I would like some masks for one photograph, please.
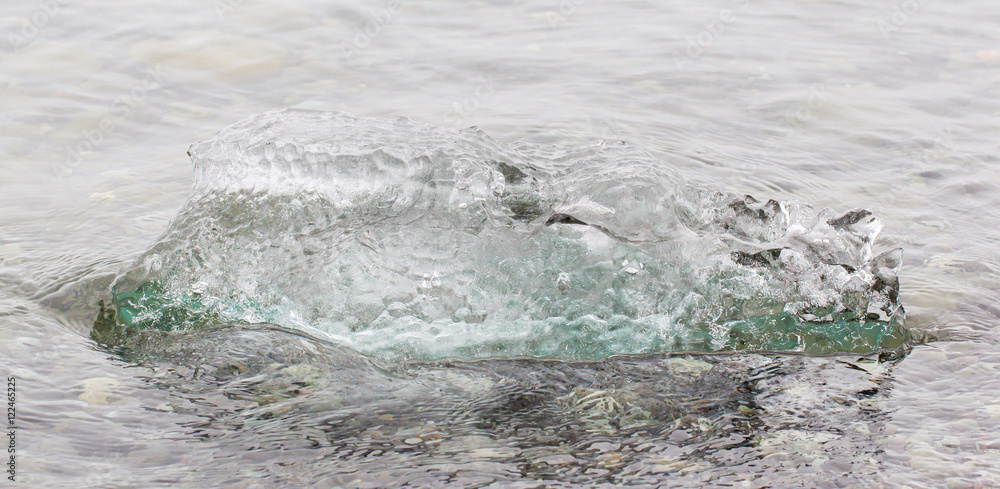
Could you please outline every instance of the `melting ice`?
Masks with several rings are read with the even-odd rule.
[[[448,130],[405,119],[379,120],[327,112],[286,109],[249,118],[190,148],[196,179],[188,201],[157,242],[120,275],[113,286],[116,336],[150,328],[175,331],[228,323],[273,323],[323,336],[375,357],[415,359],[525,357],[597,360],[611,355],[679,351],[773,350],[824,353],[896,349],[907,342],[897,295],[901,249],[876,255],[872,246],[884,224],[871,212],[859,209],[840,214],[796,202],[765,201],[687,183],[649,154],[625,143],[604,141],[572,148],[498,142],[478,129]]]

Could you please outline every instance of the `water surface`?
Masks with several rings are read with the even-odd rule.
[[[5,6],[0,27],[11,45],[0,53],[0,163],[5,185],[0,200],[0,332],[4,369],[19,381],[18,479],[44,487],[381,487],[407,480],[415,487],[621,486],[998,487],[999,354],[998,337],[997,175],[1000,48],[995,10],[986,2],[902,4],[727,2],[672,7],[651,3],[497,2],[308,3],[292,7],[267,1],[119,5],[107,3]],[[733,353],[695,356],[652,353],[562,361],[497,358],[472,362],[413,357],[409,362],[379,362],[326,339],[283,326],[223,326],[151,340],[148,348],[108,349],[90,339],[101,299],[112,304],[111,282],[155,243],[188,199],[195,173],[185,150],[248,116],[286,107],[343,112],[386,121],[401,116],[448,131],[474,126],[500,144],[569,148],[623,140],[686,182],[768,202],[802,202],[837,215],[868,208],[884,223],[873,253],[904,249],[898,276],[906,327],[925,339],[905,355]],[[541,232],[581,233],[576,225],[556,224]]]

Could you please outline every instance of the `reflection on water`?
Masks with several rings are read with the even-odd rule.
[[[4,4],[0,25],[0,371],[18,377],[18,477],[28,487],[381,487],[410,481],[412,487],[617,485],[699,487],[1000,487],[1000,399],[998,200],[1000,21],[995,5],[987,1],[914,3],[711,1],[695,5],[630,2],[407,2],[307,1],[132,2],[127,9],[107,1]],[[616,357],[589,364],[497,359],[477,362],[378,364],[338,347],[285,330],[218,325],[192,335],[150,335],[144,348],[106,350],[87,337],[113,279],[156,240],[185,201],[193,172],[183,150],[246,116],[292,106],[388,119],[398,116],[457,129],[475,125],[498,140],[567,147],[624,139],[688,181],[751,195],[838,209],[869,208],[885,222],[879,246],[906,250],[899,273],[899,301],[907,310],[906,326],[929,338],[902,358],[757,355]]]

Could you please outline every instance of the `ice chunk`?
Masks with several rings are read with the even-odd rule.
[[[764,201],[685,183],[663,162],[632,146],[601,142],[573,148],[541,147],[521,142],[502,144],[478,130],[453,131],[404,119],[375,120],[338,113],[285,109],[244,120],[191,147],[196,179],[189,200],[157,242],[114,282],[117,321],[125,328],[191,329],[218,322],[265,321],[293,328],[316,329],[349,341],[351,347],[370,354],[428,359],[530,356],[588,360],[618,354],[675,351],[783,350],[813,352],[865,352],[904,345],[896,275],[902,256],[897,250],[873,257],[873,244],[884,223],[866,209],[840,215],[796,202]]]

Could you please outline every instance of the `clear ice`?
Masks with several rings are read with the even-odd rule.
[[[157,242],[118,277],[113,286],[116,324],[125,331],[150,328],[175,331],[227,323],[271,323],[320,335],[370,356],[421,360],[531,357],[589,361],[614,355],[682,351],[714,352],[772,350],[817,353],[862,353],[899,348],[908,341],[897,296],[901,249],[876,255],[872,245],[884,225],[872,212],[860,209],[840,214],[796,202],[765,201],[684,182],[663,162],[627,143],[606,141],[570,148],[495,141],[479,129],[449,130],[405,119],[378,120],[339,113],[286,109],[249,118],[190,148],[196,178],[188,201]]]

